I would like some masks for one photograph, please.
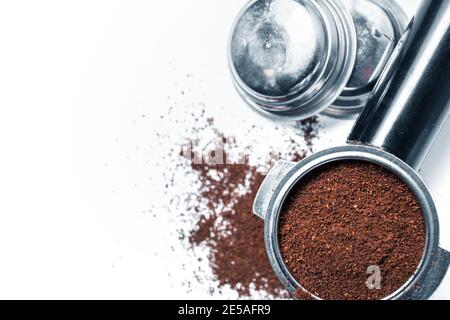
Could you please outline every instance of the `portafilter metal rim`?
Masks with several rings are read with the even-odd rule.
[[[439,223],[436,209],[433,199],[424,182],[413,169],[400,159],[380,149],[368,146],[350,144],[340,147],[332,148],[315,154],[296,164],[281,161],[281,165],[274,167],[267,177],[256,197],[254,207],[254,212],[265,219],[264,236],[267,254],[270,262],[277,276],[288,291],[294,294],[300,289],[308,292],[292,275],[283,260],[278,242],[278,223],[283,204],[290,192],[301,179],[314,170],[330,162],[346,160],[358,160],[370,162],[381,166],[398,176],[408,186],[419,202],[423,212],[426,234],[426,240],[422,258],[415,272],[403,286],[382,300],[426,299],[435,291],[447,271],[450,259],[450,254],[439,246]],[[264,208],[263,201],[270,197],[268,204]],[[320,299],[310,293],[313,298]]]

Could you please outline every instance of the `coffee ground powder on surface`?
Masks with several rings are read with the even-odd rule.
[[[338,161],[327,165],[311,173],[296,186],[286,200],[280,216],[279,239],[281,252],[286,265],[294,277],[307,291],[322,299],[336,300],[372,300],[385,298],[405,284],[414,273],[422,258],[425,242],[425,230],[421,207],[407,185],[389,171],[377,165],[360,161]],[[367,283],[374,269],[368,273],[368,267],[378,268],[381,273],[380,289],[369,289]]]
[[[190,243],[195,246],[203,244],[208,246],[210,250],[209,258],[211,267],[220,287],[228,285],[237,291],[240,297],[251,297],[251,290],[263,291],[274,297],[282,298],[289,297],[276,277],[266,256],[263,234],[264,225],[263,221],[252,214],[253,200],[264,177],[253,167],[246,165],[215,165],[211,167],[202,165],[192,167],[198,171],[203,185],[209,185],[209,188],[203,189],[201,196],[209,199],[211,214],[201,216],[194,231],[190,235]],[[207,174],[211,170],[216,170],[222,178],[219,183]],[[244,185],[249,183],[245,194],[237,195],[233,189]],[[215,205],[221,202],[226,203],[223,210]]]
[[[193,197],[198,204],[206,204],[207,211],[198,209],[198,221],[189,236],[189,242],[193,247],[206,246],[209,250],[208,260],[214,277],[218,284],[218,288],[229,287],[235,290],[241,298],[249,298],[255,296],[267,298],[289,298],[289,294],[283,287],[273,271],[266,254],[264,240],[264,221],[252,214],[252,209],[254,198],[265,176],[257,167],[246,162],[245,164],[197,164],[191,163],[190,169],[198,175],[200,187]],[[317,118],[312,118],[298,123],[295,131],[304,138],[306,149],[292,140],[286,153],[276,155],[275,158],[282,158],[293,161],[298,161],[305,157],[312,147],[318,125]],[[226,143],[224,148],[230,151],[235,147]],[[235,143],[233,138],[228,138],[223,141],[231,141]],[[267,157],[273,158],[273,154]]]

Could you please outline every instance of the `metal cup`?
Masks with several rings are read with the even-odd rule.
[[[337,117],[348,117],[359,113],[364,106],[373,87],[406,26],[406,15],[394,0],[251,0],[240,12],[233,26],[228,47],[229,64],[235,87],[246,102],[258,112],[273,119],[290,121],[306,118],[320,112]]]

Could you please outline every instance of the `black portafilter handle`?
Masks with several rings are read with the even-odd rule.
[[[419,167],[430,148],[434,140],[450,114],[450,0],[423,0],[415,17],[404,34],[365,108],[358,119],[348,138],[348,142],[368,145],[380,148],[398,157],[415,169]]]

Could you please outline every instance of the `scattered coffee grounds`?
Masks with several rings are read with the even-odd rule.
[[[318,117],[314,116],[296,123],[296,127],[303,136],[304,139],[308,148],[308,151],[313,152],[313,144],[314,140],[317,136],[318,122]]]
[[[296,186],[284,204],[280,218],[279,240],[281,252],[286,265],[294,277],[308,292],[322,299],[356,300],[381,299],[393,293],[409,280],[414,273],[421,260],[425,243],[425,231],[421,207],[407,185],[389,171],[381,167],[367,162],[357,161],[339,161],[327,165],[311,173]],[[381,274],[380,288],[369,289],[367,283],[376,272],[378,267]],[[306,293],[299,291],[302,298]]]
[[[197,208],[199,218],[194,230],[190,232],[189,241],[193,247],[205,245],[209,248],[209,261],[214,277],[218,282],[219,288],[228,286],[237,291],[240,297],[251,297],[256,293],[262,293],[265,298],[288,298],[289,296],[274,273],[266,255],[264,240],[264,222],[252,213],[253,202],[258,189],[265,177],[264,172],[259,171],[257,167],[246,162],[242,164],[191,164],[190,168],[197,173],[200,184],[197,203],[206,204],[207,212]],[[298,124],[296,128],[297,133],[301,134],[309,149],[311,147],[318,123],[316,117]],[[292,139],[285,153],[280,155],[273,152],[269,159],[273,156],[295,161],[301,160],[308,152]],[[223,140],[227,149],[233,148],[225,142],[230,141],[236,146],[235,138],[227,138]],[[214,121],[210,121],[208,125],[213,125]]]
[[[190,242],[194,245],[206,244],[210,249],[210,263],[214,274],[218,281],[220,286],[229,285],[237,291],[240,296],[251,296],[251,288],[258,291],[262,290],[275,297],[287,297],[286,293],[272,270],[267,258],[264,245],[263,230],[264,226],[263,221],[252,215],[253,200],[264,177],[253,167],[246,165],[214,165],[213,167],[203,166],[193,166],[193,169],[199,171],[202,184],[210,186],[202,190],[202,197],[208,199],[208,205],[212,211],[210,215],[201,217],[195,230],[191,233]],[[214,169],[221,178],[218,182],[207,173]],[[244,194],[239,194],[235,189],[243,186],[249,184]],[[219,202],[223,205],[224,209],[220,211]]]
[[[146,154],[145,166],[157,165],[160,170],[156,176],[153,169],[149,178],[157,193],[150,197],[161,196],[160,201],[151,207],[153,218],[167,223],[170,235],[162,240],[177,262],[166,266],[168,276],[172,281],[171,285],[195,298],[203,298],[209,294],[211,298],[226,299],[275,299],[288,297],[286,291],[276,277],[266,256],[263,234],[263,221],[252,214],[253,197],[271,166],[279,159],[298,161],[311,152],[322,125],[316,117],[296,123],[270,123],[259,117],[240,117],[240,113],[230,114],[228,106],[213,105],[208,107],[199,97],[211,97],[204,87],[204,75],[188,73],[181,89],[179,83],[174,84],[173,95],[166,97],[168,108],[161,110],[160,120],[153,130],[159,141],[156,145],[142,146],[139,151]],[[205,156],[209,160],[220,158],[222,147],[227,164],[205,162]],[[137,120],[147,123],[152,117],[143,115]],[[246,159],[242,164],[229,164],[237,160]],[[153,157],[159,151],[163,157]]]

